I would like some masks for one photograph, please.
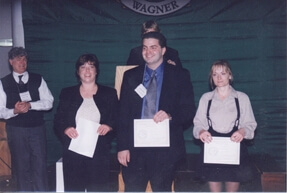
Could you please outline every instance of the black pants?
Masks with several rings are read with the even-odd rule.
[[[81,192],[90,191],[95,192],[99,192],[108,191],[109,170],[110,162],[109,152],[105,155],[96,155],[92,158],[86,157],[66,149],[65,151],[64,149],[63,162],[64,186],[65,191]]]
[[[16,178],[18,191],[48,191],[47,173],[46,158],[46,134],[45,127],[43,126],[28,128],[18,127],[7,125],[6,128],[8,139],[9,146],[11,153],[12,165],[12,169],[13,175],[15,174]]]
[[[174,178],[175,174],[175,170],[176,168],[175,163],[170,162],[166,157],[166,153],[161,153],[149,151],[143,151],[139,152],[131,152],[131,159],[129,163],[128,162],[128,167],[123,167],[122,172],[125,185],[125,191],[130,192],[143,192],[146,190],[147,182],[150,180],[151,185],[153,192],[170,192],[171,190],[172,182]]]

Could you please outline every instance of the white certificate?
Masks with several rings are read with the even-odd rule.
[[[204,163],[221,164],[226,164],[239,165],[240,163],[240,143],[233,142],[229,137],[212,137],[212,142],[210,143],[204,143]]]
[[[98,138],[98,134],[97,131],[100,125],[100,124],[93,121],[87,120],[88,119],[79,118],[78,122],[77,123],[76,129],[78,133],[78,137],[74,139],[72,139],[70,144],[69,146],[69,150],[73,151],[79,154],[89,157],[93,157],[97,142]]]
[[[170,145],[170,139],[169,124],[169,120],[167,119],[161,122],[157,123],[152,119],[135,119],[134,122],[134,147],[169,147]]]

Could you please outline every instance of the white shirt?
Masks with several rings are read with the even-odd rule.
[[[98,108],[96,104],[95,103],[93,98],[83,98],[83,101],[77,112],[76,117],[76,122],[77,124],[78,120],[80,117],[88,120],[93,121],[97,123],[100,123],[100,120],[101,116]]]
[[[246,94],[242,92],[236,91],[231,86],[231,91],[229,96],[223,100],[220,99],[218,95],[216,90],[203,94],[200,100],[197,112],[194,119],[194,124],[193,133],[195,138],[199,139],[199,133],[202,129],[206,130],[210,129],[209,128],[208,122],[206,117],[208,102],[211,98],[212,100],[210,111],[210,117],[212,124],[214,130],[220,133],[228,133],[232,130],[236,120],[237,116],[237,110],[234,98],[238,98],[240,110],[240,115],[239,124],[238,128],[244,128],[245,132],[244,138],[248,139],[252,139],[254,136],[254,132],[257,126],[249,98]]]
[[[33,110],[38,110],[36,111],[46,110],[50,110],[53,106],[54,98],[51,93],[44,79],[42,78],[41,84],[38,90],[39,94],[40,100],[32,102],[30,102],[32,111]],[[7,97],[6,94],[3,89],[2,81],[0,79],[0,118],[4,119],[8,119],[16,116],[19,114],[14,114],[14,109],[15,108],[11,109],[6,108]],[[19,82],[19,75],[23,75],[22,80],[26,85],[27,81],[28,83],[29,75],[27,71],[22,74],[19,74],[15,72],[12,73],[14,78],[16,82]]]

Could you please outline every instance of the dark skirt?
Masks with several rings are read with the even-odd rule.
[[[197,170],[199,176],[203,181],[224,182],[242,182],[249,181],[253,179],[255,174],[255,169],[250,160],[248,153],[247,148],[243,142],[241,142],[240,151],[240,163],[239,165],[217,164],[207,164],[203,163],[203,147],[202,149],[199,160]]]

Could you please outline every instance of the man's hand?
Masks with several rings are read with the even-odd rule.
[[[126,150],[118,152],[118,159],[119,163],[126,167],[128,167],[128,162],[130,162],[130,152],[129,150]]]
[[[167,63],[174,65],[175,65],[177,64],[173,61],[169,59],[168,61],[167,59]]]
[[[162,110],[158,111],[154,116],[153,119],[156,123],[164,121],[166,119],[167,119],[171,120],[171,116],[169,114]]]
[[[14,114],[20,114],[27,113],[29,110],[31,106],[29,102],[21,102],[19,101],[15,104],[14,109]]]

